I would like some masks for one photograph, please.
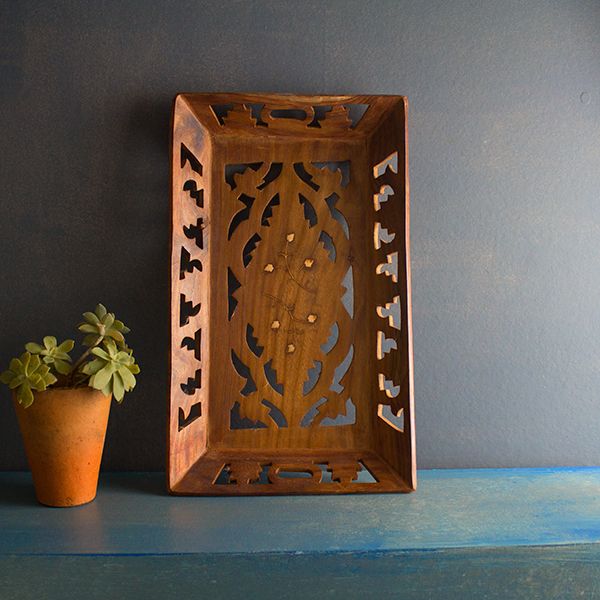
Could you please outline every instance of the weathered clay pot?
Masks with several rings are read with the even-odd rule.
[[[63,507],[80,505],[92,501],[96,495],[99,471],[112,397],[88,387],[53,389],[34,394],[36,398],[30,407],[24,409],[15,399],[14,403],[35,487],[36,497],[40,503],[50,506]]]

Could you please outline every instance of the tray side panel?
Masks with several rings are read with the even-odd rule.
[[[373,244],[371,248],[372,270],[376,275],[375,282],[376,305],[372,308],[378,316],[378,326],[374,341],[377,360],[377,378],[373,392],[376,415],[374,422],[373,451],[400,473],[411,489],[416,487],[415,435],[414,426],[412,323],[411,306],[409,231],[409,205],[407,128],[406,124],[407,104],[405,98],[394,103],[380,127],[375,130],[369,141],[369,154],[371,158],[373,205],[372,218]]]
[[[364,132],[372,129],[373,119],[377,112],[377,105],[380,101],[378,96],[310,96],[287,94],[214,94],[185,94],[186,99],[198,118],[212,135],[231,138],[249,137],[254,138],[255,143],[260,143],[256,138],[274,135],[281,138],[303,139],[317,139],[346,137],[355,138],[364,137]]]
[[[174,102],[171,158],[172,188],[171,307],[170,398],[168,432],[168,485],[171,490],[205,450],[207,442],[209,351],[209,307],[208,282],[210,278],[208,211],[210,199],[210,173],[207,167],[210,161],[210,147],[208,136],[181,95]]]
[[[186,474],[183,480],[178,483],[174,492],[181,495],[195,495],[199,494],[212,496],[245,495],[337,494],[407,492],[411,491],[400,475],[374,452],[365,450],[332,450],[304,449],[291,451],[281,450],[257,449],[252,451],[236,450],[209,450]]]

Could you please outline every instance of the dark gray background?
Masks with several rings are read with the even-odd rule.
[[[112,411],[103,467],[113,469],[158,469],[164,466],[167,377],[169,236],[168,145],[171,98],[180,91],[278,91],[306,93],[385,93],[410,97],[410,151],[417,442],[419,467],[453,467],[600,464],[600,3],[596,1],[373,1],[153,2],[145,0],[51,2],[42,0],[0,2],[0,269],[0,363],[3,367],[25,342],[49,333],[68,337],[80,313],[102,300],[133,328],[130,338],[143,369],[137,389]],[[0,469],[23,469],[25,461],[7,389],[0,391]]]

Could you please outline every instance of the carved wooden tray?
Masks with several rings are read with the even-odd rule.
[[[398,96],[304,96],[245,94],[181,94],[174,100],[172,164],[171,352],[168,482],[170,493],[212,495],[383,492],[408,492],[416,486],[414,434],[407,168],[406,98]]]

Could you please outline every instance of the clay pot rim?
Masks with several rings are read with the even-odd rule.
[[[80,390],[84,388],[88,388],[92,390],[101,392],[101,390],[97,390],[88,385],[66,386],[55,386],[53,385],[44,390],[40,392],[36,391],[35,393],[43,393],[47,391],[59,390],[63,391],[70,390]]]

